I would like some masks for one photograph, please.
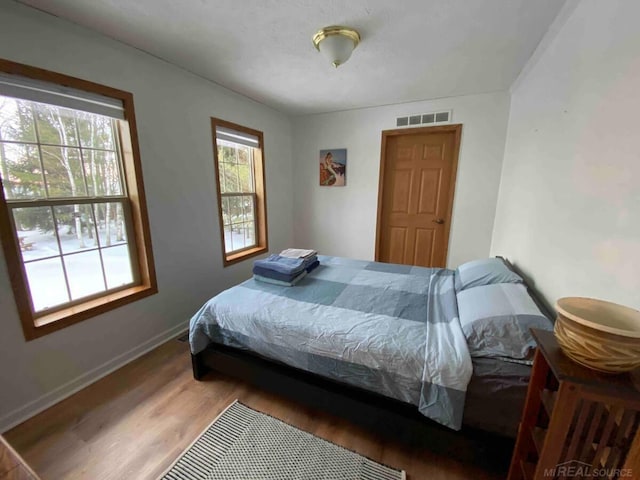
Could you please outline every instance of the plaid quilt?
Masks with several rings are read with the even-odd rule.
[[[190,344],[192,353],[197,354],[212,342],[250,350],[265,357],[342,382],[364,388],[416,405],[425,416],[454,429],[461,428],[466,388],[472,373],[472,365],[467,345],[459,323],[453,271],[347,259],[339,257],[319,256],[320,266],[294,287],[273,285],[251,279],[221,293],[207,302],[192,318],[190,324]]]

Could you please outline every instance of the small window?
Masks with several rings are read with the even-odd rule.
[[[268,249],[263,144],[263,133],[212,117],[212,127],[214,142],[214,158],[216,170],[220,229],[222,234],[223,262],[225,266],[264,252]]]
[[[0,177],[2,181],[2,205],[0,217],[3,246],[26,339],[35,338],[157,291],[153,269],[151,249],[136,139],[132,98],[130,94],[69,77],[2,60],[0,66],[0,111]]]

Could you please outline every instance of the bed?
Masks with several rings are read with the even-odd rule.
[[[469,346],[457,306],[476,305],[478,298],[462,302],[460,279],[457,271],[363,261],[320,255],[320,266],[294,287],[271,285],[250,279],[212,298],[192,318],[190,324],[190,343],[195,377],[200,379],[207,367],[222,370],[229,359],[235,360],[234,371],[268,368],[284,372],[280,378],[311,382],[323,389],[332,390],[383,404],[391,408],[412,409],[438,423],[455,430],[465,425],[510,436],[515,435],[530,372],[528,361],[484,357]],[[541,322],[533,316],[536,328]],[[507,261],[500,261],[512,271]]]

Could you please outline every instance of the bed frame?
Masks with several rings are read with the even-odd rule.
[[[428,448],[432,451],[495,469],[507,469],[513,445],[513,439],[467,427],[460,432],[455,432],[438,424],[419,413],[416,406],[357,387],[341,383],[258,355],[249,351],[212,343],[204,351],[191,356],[194,379],[206,381],[208,372],[213,370],[247,382],[261,389],[293,400],[307,407],[345,418],[361,426],[416,446]],[[553,318],[547,305],[525,279],[529,293],[542,312],[551,319]],[[500,257],[509,268],[522,276],[518,270],[506,259]]]
[[[210,344],[204,351],[192,357],[194,378],[201,381],[214,381],[216,377],[207,374],[211,371],[244,381],[262,390],[293,401],[312,415],[314,410],[345,419],[362,428],[386,439],[392,439],[415,449],[423,448],[442,456],[455,458],[462,462],[474,464],[493,471],[506,474],[514,444],[514,439],[467,427],[460,432],[456,432],[440,425],[419,413],[416,406],[356,387],[348,385],[268,359],[263,358],[251,352],[217,344]]]

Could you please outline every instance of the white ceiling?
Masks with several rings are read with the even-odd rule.
[[[19,0],[24,3],[88,27],[161,58],[281,111],[296,115],[331,111],[509,89],[566,0],[188,0]],[[311,37],[319,28],[334,24],[343,24],[360,30],[362,42],[345,65],[335,70],[312,46]]]

